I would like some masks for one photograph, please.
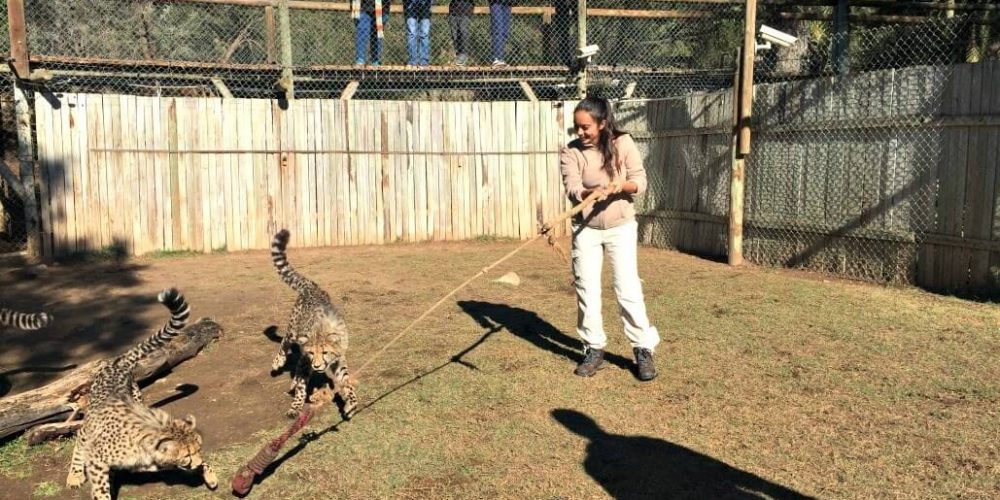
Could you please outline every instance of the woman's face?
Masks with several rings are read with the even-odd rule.
[[[600,132],[604,129],[605,123],[599,123],[593,118],[589,112],[581,110],[574,113],[574,126],[578,137],[585,146],[592,147],[597,145]]]

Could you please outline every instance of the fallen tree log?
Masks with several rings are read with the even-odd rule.
[[[0,439],[33,427],[58,420],[66,420],[74,409],[73,402],[78,396],[87,392],[91,381],[103,361],[93,361],[75,369],[65,376],[42,387],[0,400]],[[133,371],[134,377],[140,384],[163,375],[179,364],[197,355],[207,344],[221,336],[223,328],[211,319],[202,319],[188,327],[164,348],[141,360]],[[71,433],[76,427],[70,425],[78,422],[65,422],[65,424],[40,432],[28,441],[44,437],[48,431],[52,437]]]

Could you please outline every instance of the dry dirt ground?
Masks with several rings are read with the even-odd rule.
[[[887,288],[774,269],[731,267],[667,250],[641,248],[640,265],[650,313],[664,340],[656,354],[661,376],[648,384],[636,380],[610,285],[604,290],[611,367],[589,380],[571,374],[581,355],[574,331],[576,313],[568,266],[539,242],[462,291],[374,361],[360,377],[360,395],[373,405],[347,424],[330,410],[315,418],[305,439],[290,441],[283,459],[250,493],[257,498],[743,498],[757,494],[777,498],[939,497],[994,498],[1000,495],[997,445],[1000,347],[998,306],[933,295],[914,289]],[[119,475],[120,498],[228,498],[230,476],[265,442],[286,427],[288,374],[271,377],[268,365],[278,346],[265,332],[283,324],[295,296],[274,274],[267,252],[146,257],[125,262],[100,260],[52,266],[36,277],[26,276],[17,257],[0,261],[0,303],[55,314],[56,324],[41,332],[0,331],[0,394],[11,395],[46,383],[71,366],[126,350],[166,319],[154,296],[163,287],[176,286],[188,296],[195,317],[210,316],[226,327],[222,339],[143,391],[174,415],[195,414],[223,486],[211,493],[183,474]],[[315,249],[295,249],[294,234],[289,259],[301,272],[324,286],[344,312],[352,332],[349,358],[356,367],[447,291],[514,247],[516,242],[493,241]],[[29,448],[19,439],[0,445],[0,498],[88,498],[63,488],[72,439]],[[511,270],[523,279],[518,288],[490,281]]]

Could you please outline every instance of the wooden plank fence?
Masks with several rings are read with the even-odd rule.
[[[37,94],[35,98],[44,253],[56,256],[119,245],[134,255],[160,250],[264,249],[277,227],[290,227],[301,246],[377,244],[399,241],[460,240],[486,235],[524,239],[534,234],[537,222],[566,208],[556,157],[572,123],[572,102],[406,102],[299,100],[282,109],[277,101],[236,99],[166,98],[84,94]],[[861,278],[913,283],[935,290],[983,296],[1000,295],[1000,97],[991,83],[1000,78],[1000,63],[993,61],[972,65],[891,70],[756,86],[755,142],[748,162],[744,252],[752,262],[812,268]],[[655,101],[622,102],[617,113],[623,127],[632,132],[645,156],[651,190],[638,200],[641,242],[706,255],[725,255],[732,120],[732,92],[723,91]]]
[[[944,67],[908,68],[756,86],[754,122],[756,132],[747,171],[744,253],[752,263],[809,268],[871,280],[913,283],[932,290],[986,297],[1000,296],[1000,95],[994,83],[1000,78],[1000,61]],[[725,256],[732,115],[730,90],[659,101],[620,104],[619,119],[645,149],[651,192],[639,203],[642,242],[706,255]]]
[[[1000,60],[981,63],[956,65],[942,103],[941,118],[946,125],[941,134],[942,148],[937,175],[939,194],[936,201],[936,226],[921,248],[919,282],[930,289],[984,296],[1000,297],[1000,95],[995,84],[1000,76]]]
[[[640,239],[643,243],[674,248],[702,255],[725,255],[727,250],[726,231],[728,225],[729,173],[731,165],[732,91],[705,93],[695,93],[681,98],[651,101],[625,102],[618,105],[616,117],[623,128],[632,134],[644,155],[649,187],[647,194],[637,199],[637,210],[640,215]]]
[[[118,246],[133,254],[172,250],[232,251],[269,248],[270,236],[280,227],[289,227],[298,246],[349,245],[468,239],[483,235],[524,239],[535,235],[539,217],[548,218],[567,208],[558,167],[558,150],[568,139],[562,102],[407,102],[294,100],[284,110],[277,101],[245,99],[168,98],[66,93],[34,96],[41,180],[44,254],[57,256]]]

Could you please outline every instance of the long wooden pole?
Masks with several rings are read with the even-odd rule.
[[[743,264],[743,227],[745,168],[745,157],[750,151],[751,132],[750,127],[751,112],[753,103],[753,86],[754,58],[756,51],[756,14],[757,4],[756,0],[746,0],[745,9],[744,41],[740,55],[735,101],[737,105],[736,112],[736,131],[734,139],[734,152],[731,172],[728,247],[728,263],[735,266]]]
[[[27,32],[25,19],[24,0],[8,0],[7,2],[11,62],[18,78],[27,79],[30,71],[29,64],[29,57],[27,41]]]
[[[578,0],[577,16],[578,40],[578,49],[583,49],[587,44],[587,0]],[[587,66],[586,61],[582,59],[577,59],[578,66],[577,83],[577,95],[580,100],[586,98],[588,85],[587,78]]]
[[[280,0],[278,6],[278,20],[280,36],[280,52],[282,71],[282,75],[280,81],[280,86],[285,90],[286,100],[291,101],[294,97],[294,77],[292,68],[293,60],[292,43],[290,23],[289,0]]]
[[[716,18],[720,14],[706,10],[684,9],[632,9],[592,8],[587,11],[590,16],[603,17],[656,18],[660,19],[681,18]],[[350,2],[314,1],[290,0],[289,5],[290,9],[303,10],[350,12]],[[226,5],[249,7],[273,7],[278,5],[281,0],[162,0],[180,3],[188,3]],[[511,11],[513,15],[550,16],[556,11],[553,6],[522,6],[514,5]],[[448,5],[433,5],[430,13],[444,15],[449,13]],[[490,11],[488,6],[475,6],[472,14],[479,15],[489,15]],[[390,9],[391,13],[402,13],[406,11],[401,2],[392,5]]]
[[[273,6],[268,6],[264,8],[265,22],[265,27],[266,39],[265,43],[267,59],[267,63],[272,64],[277,63],[277,51],[275,15]]]
[[[743,198],[742,181],[744,174],[744,166],[743,159],[738,155],[740,102],[738,94],[741,80],[741,66],[738,62],[741,60],[742,48],[738,48],[736,52],[737,67],[734,73],[734,84],[732,94],[733,99],[732,110],[732,124],[730,142],[731,169],[730,190],[730,205],[727,219],[729,224],[727,237],[728,253],[728,261],[730,265],[739,265],[743,263],[742,248],[742,202]],[[741,180],[737,183],[737,178]]]
[[[738,126],[739,130],[739,155],[749,155],[751,135],[750,122],[752,112],[753,96],[754,62],[756,50],[756,18],[757,0],[747,0],[745,10],[744,36],[740,61],[740,74],[738,90],[739,104]]]

